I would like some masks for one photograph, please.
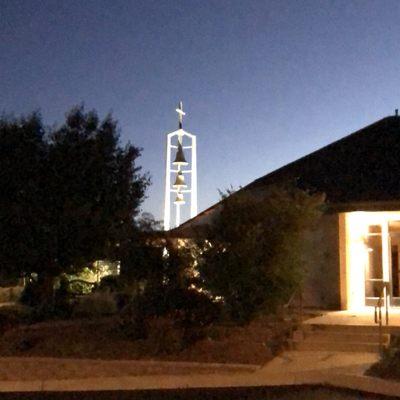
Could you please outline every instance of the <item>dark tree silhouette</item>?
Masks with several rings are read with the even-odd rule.
[[[206,233],[202,233],[198,245],[202,249],[198,262],[201,286],[211,294],[222,299],[227,316],[238,322],[248,322],[260,311],[275,311],[276,307],[285,303],[301,283],[304,270],[303,259],[307,241],[304,232],[312,227],[319,215],[324,196],[305,192],[291,185],[283,187],[271,186],[263,190],[250,192],[244,189],[235,193],[231,191],[224,195],[220,207]]]
[[[140,167],[135,166],[141,150],[130,144],[121,148],[116,120],[109,116],[100,121],[95,111],[86,112],[82,106],[73,109],[67,114],[65,123],[60,127],[51,129],[48,135],[44,136],[44,129],[40,117],[36,114],[29,118],[12,121],[4,118],[0,124],[0,186],[2,190],[0,201],[0,264],[5,272],[11,275],[36,273],[38,278],[40,302],[48,301],[52,295],[54,279],[62,273],[74,273],[96,260],[105,258],[118,259],[122,240],[132,228],[149,181],[147,176],[140,174]]]
[[[47,146],[44,140],[44,131],[40,116],[37,112],[28,118],[14,119],[1,118],[0,123],[0,258],[2,281],[18,277],[24,272],[34,271],[40,265],[46,262],[47,258],[41,248],[48,246],[45,243],[49,233],[44,223],[44,214],[46,210],[43,188],[44,182],[45,165],[47,153]]]

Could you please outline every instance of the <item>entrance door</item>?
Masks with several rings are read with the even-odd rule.
[[[390,282],[390,305],[395,306],[400,306],[400,221],[385,221],[381,223],[368,226],[368,232],[365,238],[365,243],[367,251],[367,258],[365,268],[365,305],[370,306],[375,306],[379,297],[379,287],[381,287],[383,281]]]
[[[388,231],[389,247],[390,251],[389,258],[389,269],[391,293],[390,292],[391,301],[391,305],[400,306],[400,240],[400,221],[389,221]]]
[[[382,224],[368,225],[368,232],[365,239],[365,243],[367,252],[367,257],[365,265],[365,306],[375,306],[379,297],[379,288],[387,275],[386,266],[387,262],[385,262],[387,257],[386,255],[384,242]]]

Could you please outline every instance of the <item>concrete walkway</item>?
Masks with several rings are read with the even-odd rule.
[[[201,371],[192,370],[190,375],[168,373],[163,374],[136,376],[123,376],[121,370],[119,376],[104,377],[88,377],[84,379],[37,379],[21,381],[5,380],[0,381],[0,392],[51,391],[90,391],[113,390],[166,389],[193,388],[269,386],[312,384],[319,384],[351,389],[395,397],[400,395],[400,382],[395,382],[369,377],[363,375],[366,368],[378,358],[375,354],[355,353],[309,352],[300,352],[292,351],[284,353],[260,369],[244,371],[240,366],[223,366],[215,364],[209,373],[203,373],[210,367],[206,364],[201,367]],[[171,372],[181,370],[188,367],[179,363],[170,363]],[[153,368],[158,362],[150,362]],[[24,368],[21,360],[20,368]],[[147,370],[151,371],[150,364]]]
[[[258,371],[257,374],[263,374],[267,376],[271,374],[282,373],[299,373],[309,371],[332,371],[358,375],[363,375],[370,365],[378,361],[379,357],[377,353],[355,353],[319,351],[287,351],[273,359]]]
[[[374,321],[374,307],[365,307],[362,311],[354,312],[345,310],[343,311],[330,311],[332,312],[321,311],[321,315],[310,318],[303,322],[304,325],[326,325],[349,326],[369,326],[378,329],[378,325]],[[382,322],[385,329],[394,333],[400,332],[400,308],[390,308],[389,315],[388,326],[386,326],[385,321],[384,309],[383,308]]]
[[[177,362],[142,360],[106,360],[84,359],[70,359],[31,357],[0,357],[0,382],[9,381],[49,381],[79,379],[108,378],[163,375],[200,375],[204,374],[208,375],[219,374],[219,375],[256,372],[260,367],[255,365],[233,364],[204,363],[188,362]]]

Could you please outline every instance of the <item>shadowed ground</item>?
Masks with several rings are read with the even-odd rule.
[[[25,400],[50,400],[54,399],[61,400],[87,400],[91,399],[106,400],[185,400],[275,400],[354,400],[362,399],[377,400],[388,400],[396,398],[363,393],[356,391],[346,390],[317,386],[291,386],[293,387],[244,388],[202,389],[164,390],[136,391],[88,392],[70,392],[58,393],[54,392],[42,393],[12,393],[0,394],[0,400],[14,400],[18,399]]]

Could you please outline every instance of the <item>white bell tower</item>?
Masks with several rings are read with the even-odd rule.
[[[164,230],[168,230],[172,228],[180,225],[181,213],[181,209],[186,203],[188,199],[190,203],[190,219],[197,215],[197,168],[196,145],[196,136],[183,130],[183,117],[185,114],[181,101],[177,109],[179,123],[178,130],[167,134],[166,155],[166,175],[165,192],[164,215]],[[189,149],[190,155],[190,161],[186,161],[184,151]],[[171,195],[174,195],[175,199],[171,208]],[[171,223],[171,216],[176,218],[173,226]],[[173,152],[175,155],[174,161],[171,161]],[[187,182],[190,177],[190,181],[189,188]],[[187,194],[187,199],[184,198]]]

